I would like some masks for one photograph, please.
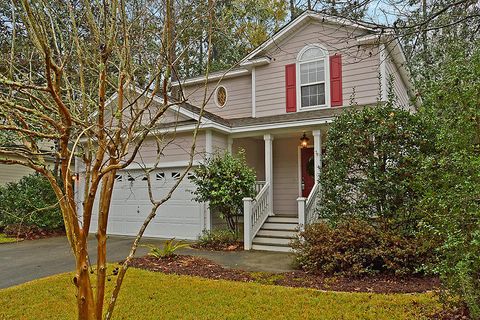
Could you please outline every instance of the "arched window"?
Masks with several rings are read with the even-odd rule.
[[[302,108],[323,107],[327,106],[328,96],[328,52],[322,46],[315,44],[308,45],[301,50],[297,58],[297,89],[298,105]]]

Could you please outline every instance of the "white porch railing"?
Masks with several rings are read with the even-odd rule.
[[[266,182],[267,181],[256,181],[255,184],[256,195],[257,194],[262,190],[262,188],[265,186]]]
[[[305,226],[315,222],[318,218],[316,211],[316,205],[320,190],[320,184],[316,183],[315,184],[310,193],[308,198],[302,197],[297,198],[298,209],[299,219],[299,226],[301,231],[305,230]]]
[[[250,250],[252,246],[253,239],[267,218],[270,212],[269,196],[270,190],[269,183],[265,183],[254,199],[250,198],[243,198],[244,206],[244,250]]]

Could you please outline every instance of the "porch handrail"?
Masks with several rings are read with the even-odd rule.
[[[316,182],[307,198],[303,197],[299,197],[297,200],[298,206],[299,222],[300,230],[304,230],[305,226],[314,223],[318,218],[318,217],[315,211],[316,207],[317,200],[320,192],[320,184]]]
[[[266,183],[266,181],[257,181],[256,180],[255,185],[256,194],[260,194],[259,193],[265,185]]]
[[[243,198],[244,206],[244,250],[250,250],[251,248],[253,239],[267,218],[269,214],[270,210],[269,197],[270,190],[269,183],[265,183],[261,190],[254,199],[250,198]]]

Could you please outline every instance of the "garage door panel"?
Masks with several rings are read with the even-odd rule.
[[[141,179],[145,174],[138,170],[118,171],[112,197],[107,233],[111,234],[128,235],[136,235],[152,207],[149,197],[147,181]],[[194,187],[186,177],[173,193],[171,198],[159,207],[157,214],[145,231],[145,236],[173,238],[196,239],[201,232],[201,219],[203,211],[203,205],[192,200]],[[170,169],[160,169],[151,173],[152,188],[155,200],[159,200],[166,196],[175,183],[179,173],[183,172],[181,167]],[[92,231],[96,230],[98,215],[94,214],[92,218]],[[98,213],[98,204],[96,200],[95,213]]]

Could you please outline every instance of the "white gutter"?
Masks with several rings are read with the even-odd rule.
[[[225,71],[213,73],[208,76],[208,80],[211,81],[230,78],[245,75],[247,75],[251,72],[247,69],[242,69],[237,69],[229,71]],[[175,87],[181,85],[191,85],[195,84],[204,83],[206,77],[204,76],[199,76],[197,77],[191,78],[183,80],[180,80],[172,83],[172,87]]]
[[[271,59],[267,57],[262,57],[260,58],[254,59],[245,61],[241,63],[240,62],[240,66],[244,67],[248,69],[253,68],[256,66],[260,66],[269,64],[271,61]]]

